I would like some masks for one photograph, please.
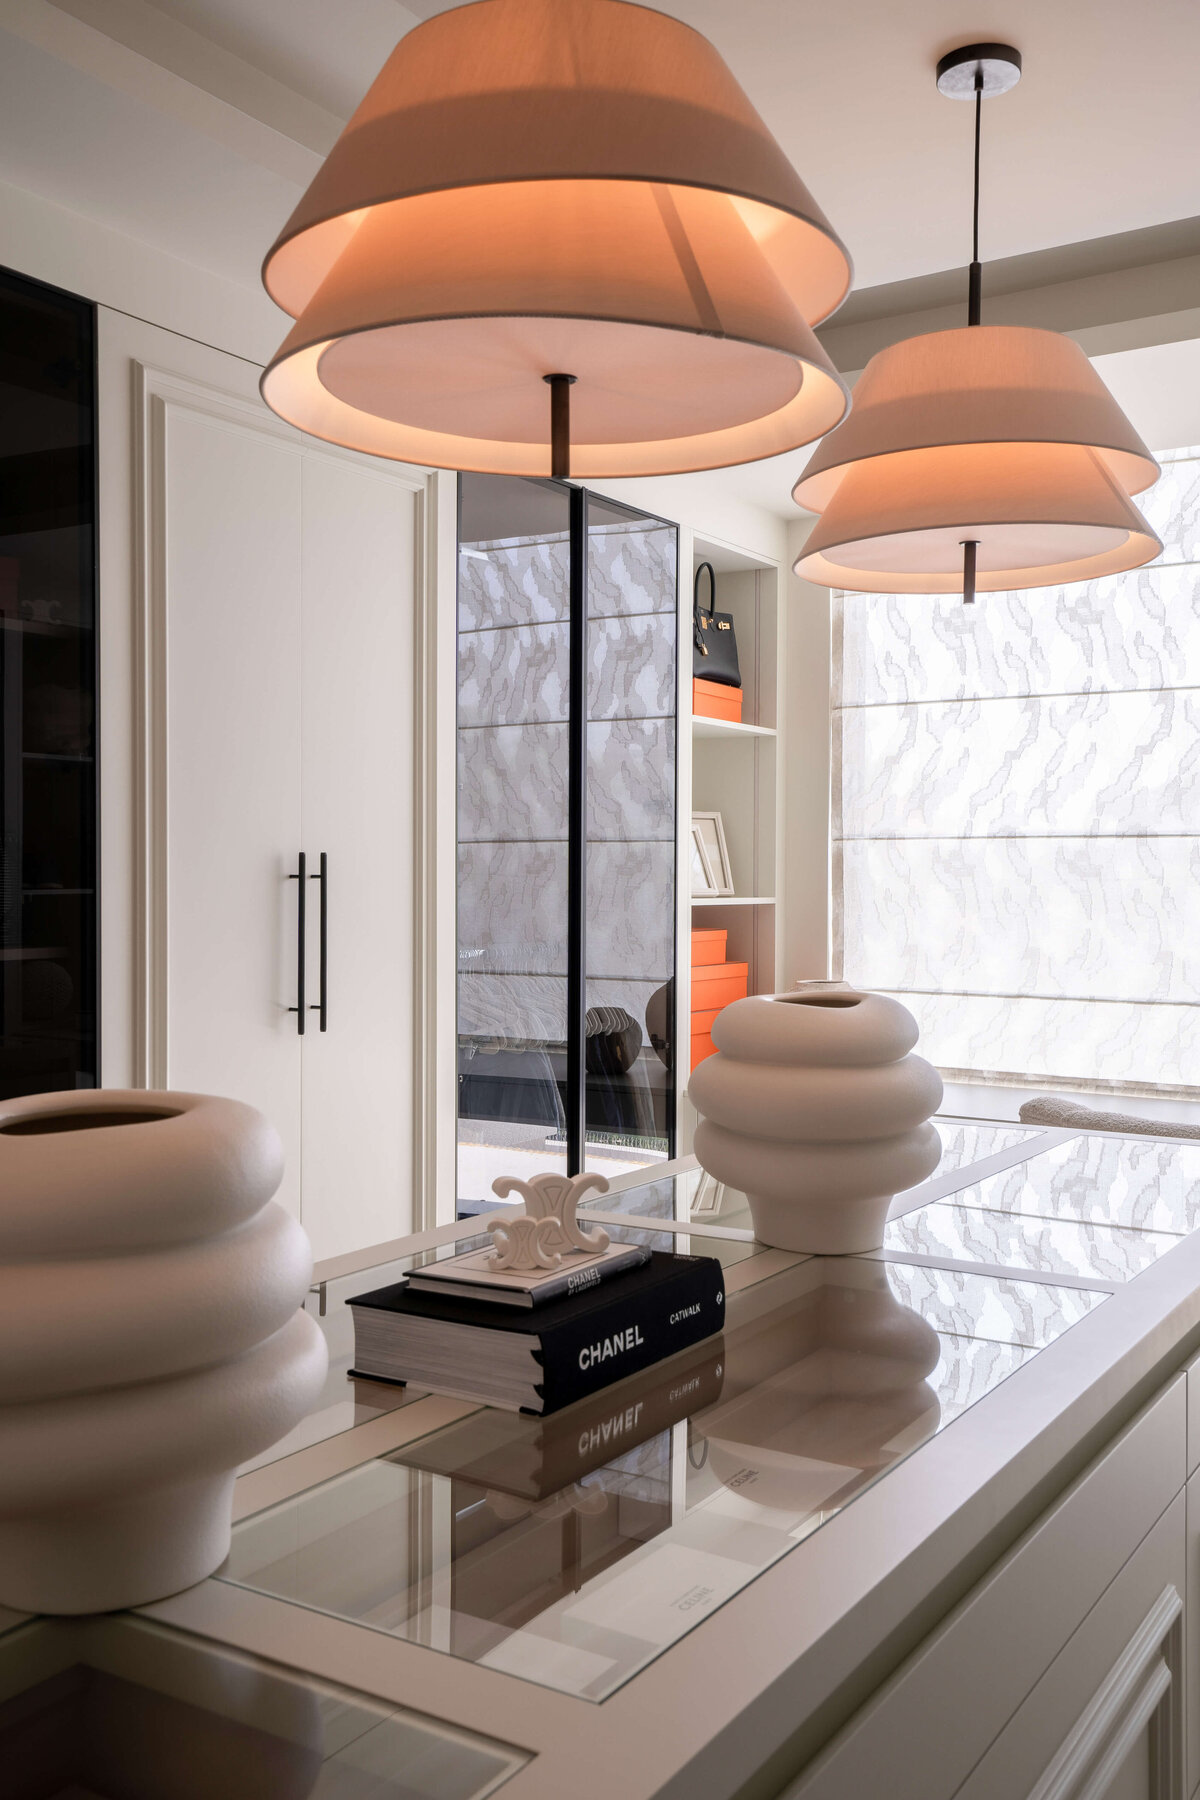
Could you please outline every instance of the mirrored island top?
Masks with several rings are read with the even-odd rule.
[[[639,1172],[586,1208],[616,1240],[720,1258],[726,1277],[724,1333],[543,1420],[353,1377],[350,1297],[479,1243],[477,1219],[319,1268],[313,1298],[331,1346],[331,1379],[315,1414],[240,1477],[232,1552],[213,1580],[141,1612],[144,1626],[278,1665],[301,1683],[332,1683],[371,1707],[402,1707],[451,1734],[437,1749],[490,1792],[497,1781],[516,1796],[665,1793],[702,1756],[715,1792],[736,1792],[736,1766],[753,1767],[748,1718],[765,1746],[803,1713],[851,1705],[855,1668],[885,1653],[895,1665],[930,1623],[931,1595],[943,1614],[993,1556],[1081,1469],[1102,1423],[1115,1430],[1200,1338],[1200,1145],[945,1119],[939,1172],[894,1202],[883,1247],[870,1255],[823,1259],[770,1249],[753,1240],[745,1199],[685,1162]],[[357,1793],[329,1763],[320,1796]]]

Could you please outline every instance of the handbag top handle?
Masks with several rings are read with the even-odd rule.
[[[702,576],[707,569],[710,583],[710,603],[708,609],[711,617],[715,612],[715,572],[711,562],[705,561],[700,564],[695,573],[693,589],[693,597],[694,611],[701,610],[700,603],[700,584]]]

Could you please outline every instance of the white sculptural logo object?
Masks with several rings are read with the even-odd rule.
[[[588,1191],[608,1192],[608,1181],[598,1174],[582,1174],[572,1177],[547,1172],[525,1180],[509,1177],[498,1177],[492,1184],[494,1193],[503,1200],[516,1191],[524,1201],[526,1212],[511,1218],[491,1221],[487,1228],[496,1247],[487,1264],[496,1271],[529,1272],[551,1270],[562,1266],[565,1254],[599,1255],[609,1247],[610,1238],[602,1228],[582,1229],[576,1218],[577,1205]]]

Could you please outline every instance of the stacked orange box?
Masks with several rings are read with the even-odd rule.
[[[710,717],[727,722],[740,723],[742,718],[743,690],[694,676],[693,683],[693,716]]]
[[[734,1000],[746,997],[748,985],[748,963],[726,961],[727,932],[723,930],[705,929],[692,932],[692,959],[691,1066],[693,1070],[705,1058],[715,1053],[711,1032],[717,1015],[722,1008]]]

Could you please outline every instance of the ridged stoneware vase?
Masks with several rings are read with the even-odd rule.
[[[271,1200],[283,1172],[282,1148],[274,1129],[254,1109],[231,1100],[174,1092],[105,1090],[44,1095],[0,1103],[0,1604],[38,1613],[101,1612],[143,1603],[180,1590],[211,1574],[228,1552],[234,1479],[238,1465],[285,1434],[314,1403],[326,1375],[327,1351],[317,1323],[300,1309],[311,1278],[310,1244],[297,1222]]]
[[[942,1081],[930,1064],[910,1053],[918,1038],[917,1022],[899,1002],[838,983],[807,983],[786,994],[745,998],[727,1005],[717,1016],[712,1033],[718,1053],[701,1062],[692,1075],[688,1094],[701,1117],[693,1140],[696,1158],[714,1178],[747,1194],[757,1238],[771,1246],[816,1254],[855,1254],[881,1246],[891,1198],[929,1176],[940,1162],[941,1142],[929,1119],[942,1100]]]

